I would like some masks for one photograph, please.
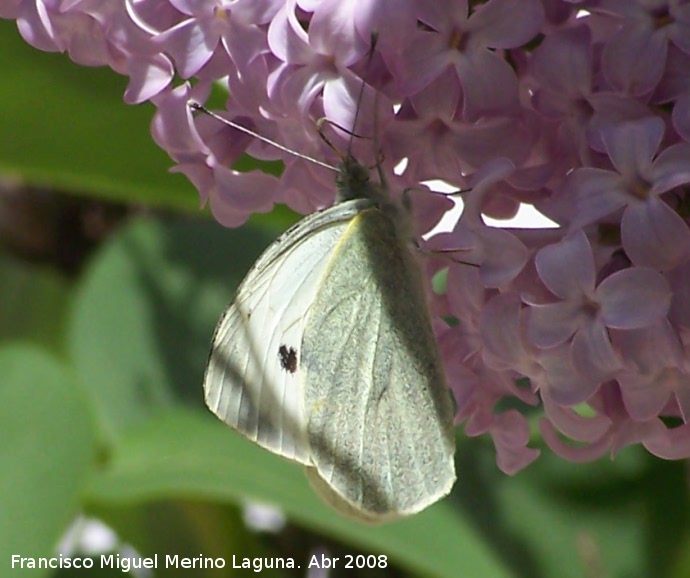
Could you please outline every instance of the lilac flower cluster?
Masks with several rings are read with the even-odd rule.
[[[491,434],[500,469],[512,474],[536,459],[538,451],[529,447],[528,412],[516,408],[542,405],[541,433],[550,448],[567,459],[584,462],[635,443],[668,460],[690,456],[690,1],[686,0],[309,0],[0,0],[0,17],[15,18],[25,41],[42,50],[67,52],[74,61],[86,65],[107,65],[130,79],[124,99],[130,104],[150,100],[158,107],[151,130],[157,143],[168,152],[224,225],[239,226],[254,211],[268,211],[278,201],[306,214],[333,202],[333,174],[236,132],[207,116],[193,117],[186,103],[192,98],[203,103],[220,86],[230,95],[222,114],[290,148],[320,159],[333,159],[319,135],[315,119],[327,117],[326,131],[333,144],[346,148],[346,128],[369,138],[355,139],[356,155],[368,164],[380,164],[397,191],[437,178],[463,189],[464,211],[454,230],[429,239],[428,247],[444,254],[427,260],[429,275],[447,268],[447,293],[435,296],[439,343],[468,435]],[[561,226],[557,229],[521,230],[488,228],[482,217],[508,218],[522,203],[530,203]],[[245,151],[260,159],[283,159],[286,168],[280,180],[260,172],[241,173],[230,168]],[[413,197],[422,228],[429,228],[447,207],[446,200],[427,193]],[[354,119],[362,78],[367,84],[356,126]],[[439,321],[445,315],[460,321],[449,327]],[[372,30],[379,39],[370,55]],[[402,175],[392,169],[405,159]]]

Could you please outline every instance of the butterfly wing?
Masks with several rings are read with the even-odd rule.
[[[315,297],[331,254],[351,219],[371,202],[359,200],[346,202],[304,218],[267,248],[244,279],[231,303],[216,327],[204,380],[205,402],[219,418],[257,444],[286,458],[306,464],[311,464],[309,443],[307,439],[303,381],[300,370],[301,342],[307,313]]]
[[[335,251],[310,309],[301,345],[301,368],[304,375],[309,441],[315,468],[309,472],[312,483],[326,501],[347,515],[366,521],[384,521],[418,512],[447,494],[455,481],[454,460],[453,406],[434,337],[419,268],[406,246],[401,242],[393,219],[382,210],[371,208],[352,218]]]

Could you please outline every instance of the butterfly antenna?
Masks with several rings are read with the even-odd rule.
[[[355,114],[351,136],[348,146],[348,157],[352,157],[352,144],[363,99],[366,83],[364,78],[362,82],[357,100]],[[372,30],[371,35],[371,40],[367,58],[367,70],[373,58],[373,57],[378,38],[378,33],[376,30]]]
[[[319,135],[323,142],[342,160],[342,154],[340,150],[326,137],[322,128],[324,123],[329,122],[327,123],[331,124],[324,116],[316,121],[316,127]],[[349,133],[351,131],[345,131]]]
[[[382,166],[384,158],[383,153],[379,145],[378,134],[378,90],[374,94],[374,99],[373,122],[374,130],[373,141],[376,160],[376,167],[379,177],[379,182],[385,189],[387,186],[385,175]],[[369,56],[369,63],[373,57],[374,50],[378,40],[378,32],[373,29],[371,36],[371,46]]]
[[[307,161],[324,168],[331,170],[335,172],[339,172],[338,168],[311,157],[288,148],[244,126],[227,119],[213,112],[194,100],[189,100],[187,104],[191,109],[205,114],[217,120],[222,123],[274,147],[275,148],[293,156]]]

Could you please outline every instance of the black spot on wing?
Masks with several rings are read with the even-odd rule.
[[[280,345],[278,354],[280,359],[281,367],[286,371],[293,373],[296,371],[297,365],[297,351],[292,347],[288,347],[285,345]]]

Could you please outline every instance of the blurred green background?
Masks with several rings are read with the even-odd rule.
[[[86,538],[65,542],[64,535],[77,519],[99,520],[115,532],[107,551],[165,555],[223,557],[228,563],[223,570],[158,569],[148,576],[247,576],[252,571],[232,569],[232,557],[294,557],[298,570],[263,570],[263,576],[502,577],[617,578],[690,576],[687,463],[656,460],[637,447],[625,450],[616,459],[581,465],[566,462],[546,452],[527,470],[511,478],[499,473],[490,439],[467,439],[458,428],[457,484],[451,497],[409,520],[378,528],[363,527],[338,517],[315,498],[300,468],[253,446],[219,422],[203,405],[201,383],[213,327],[242,277],[261,250],[296,218],[285,209],[256,217],[239,230],[225,230],[198,208],[198,195],[184,177],[167,172],[172,162],[149,137],[153,106],[127,107],[121,99],[127,80],[109,71],[75,66],[64,55],[40,53],[21,41],[13,22],[0,21],[0,243],[0,576],[119,576],[95,565],[92,571],[11,569],[11,556],[35,557],[55,555],[97,556]],[[342,558],[347,554],[387,555],[388,568],[346,570],[341,567],[324,574],[306,568],[312,554]],[[245,523],[246,505],[252,501],[273,505],[283,511],[286,522],[276,530],[258,530]]]

